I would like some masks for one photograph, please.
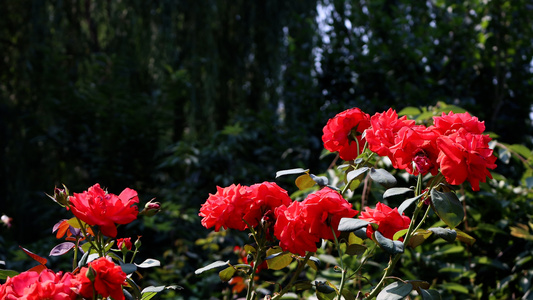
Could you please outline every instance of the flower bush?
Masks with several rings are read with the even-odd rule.
[[[137,206],[139,199],[136,190],[126,188],[118,196],[102,189],[99,184],[95,184],[86,191],[69,195],[68,188],[54,190],[54,195],[49,197],[75,216],[70,219],[61,220],[52,228],[58,239],[65,237],[65,241],[51,249],[50,256],[64,255],[73,250],[72,270],[55,272],[45,267],[48,260],[23,248],[21,249],[40,264],[22,274],[12,270],[0,270],[0,275],[7,278],[5,283],[0,285],[0,299],[12,300],[16,299],[37,300],[52,299],[56,300],[77,299],[111,299],[115,300],[136,299],[148,300],[166,288],[178,288],[174,286],[149,286],[143,289],[134,281],[134,275],[139,268],[149,268],[161,265],[158,260],[148,259],[137,265],[134,260],[141,244],[140,238],[132,244],[131,238],[117,238],[117,226],[128,224],[137,219],[140,214],[151,216],[160,209],[160,203],[149,201],[140,213]],[[116,254],[122,252],[122,257]]]
[[[319,299],[400,299],[416,292],[424,299],[440,299],[440,295],[430,282],[419,280],[405,280],[392,276],[394,269],[408,248],[415,249],[434,237],[447,242],[459,241],[471,246],[476,240],[456,227],[463,221],[465,215],[464,206],[454,190],[468,181],[473,191],[478,191],[496,166],[496,158],[490,145],[491,139],[485,132],[484,123],[468,113],[447,112],[434,117],[431,125],[418,124],[405,116],[401,117],[392,109],[371,116],[357,108],[351,108],[338,114],[328,121],[323,130],[322,140],[327,151],[336,153],[345,162],[328,172],[328,176],[317,176],[302,168],[279,171],[276,177],[298,175],[295,183],[304,199],[287,200],[287,193],[277,186],[278,195],[270,194],[269,202],[274,204],[266,207],[266,196],[260,192],[251,197],[253,186],[232,185],[225,188],[217,187],[217,193],[210,196],[200,210],[201,224],[208,228],[249,231],[252,242],[242,247],[249,259],[244,263],[232,264],[228,261],[217,261],[197,270],[196,275],[212,269],[224,267],[219,274],[222,281],[239,282],[240,291],[246,286],[246,299],[256,299],[262,295],[267,299],[279,299],[295,292],[307,297],[312,293]],[[383,186],[382,201],[364,208],[360,214],[350,197],[360,183],[372,181]],[[362,277],[361,271],[378,252],[388,258],[386,266],[377,272],[382,276]],[[329,272],[318,269],[324,259],[338,275],[335,279],[322,277]],[[415,185],[411,187],[397,187],[397,176],[414,180]],[[433,215],[441,220],[432,226],[426,222]],[[256,267],[266,262],[268,268],[258,272]],[[384,168],[389,162],[393,169],[392,174]],[[394,199],[401,199],[400,205],[392,206]],[[261,283],[263,271],[269,279]],[[301,274],[306,267],[314,271]],[[352,288],[348,288],[347,281],[352,281]],[[400,171],[405,171],[408,177],[401,175]],[[276,202],[271,198],[280,197]],[[257,206],[265,206],[258,211]]]

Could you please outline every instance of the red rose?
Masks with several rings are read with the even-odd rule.
[[[474,191],[479,191],[479,182],[485,182],[487,177],[492,178],[490,171],[487,169],[494,169],[496,166],[495,162],[496,158],[493,154],[493,150],[489,148],[488,143],[490,139],[489,135],[473,134],[463,128],[461,128],[453,134],[439,137],[437,144],[441,151],[437,161],[440,165],[441,172],[445,177],[447,182],[453,185],[459,185],[468,179]]]
[[[315,235],[309,233],[309,228],[303,216],[303,204],[294,200],[289,206],[280,206],[275,209],[276,221],[274,228],[274,234],[280,242],[280,246],[284,251],[288,251],[304,257],[306,251],[312,252],[316,252],[317,248],[316,243],[321,240]]]
[[[269,182],[263,182],[263,183],[250,186],[249,190],[251,191],[250,197],[252,200],[250,204],[249,209],[244,216],[244,220],[252,227],[256,227],[265,215],[269,215],[269,212],[274,212],[275,208],[282,205],[287,207],[292,201],[287,192],[275,183]],[[272,220],[270,222],[272,223],[276,220]]]
[[[392,162],[394,167],[398,169],[404,169],[409,173],[415,175],[421,174],[424,175],[429,172],[433,175],[438,174],[438,167],[437,160],[439,152],[436,142],[439,133],[433,130],[429,129],[422,125],[419,125],[411,127],[403,127],[400,129],[396,138],[396,143],[390,149],[393,154]]]
[[[209,228],[215,226],[215,231],[219,231],[221,227],[227,229],[229,228],[243,231],[247,226],[243,219],[244,215],[249,211],[250,206],[252,203],[251,192],[249,187],[233,184],[225,188],[217,187],[217,192],[214,194],[210,194],[206,202],[202,206],[200,210],[199,216],[203,217],[201,223],[204,227]]]
[[[78,275],[78,278],[81,284],[79,294],[84,297],[92,299],[93,295],[93,290],[95,290],[98,295],[105,297],[111,297],[115,300],[124,300],[125,298],[121,287],[126,285],[126,279],[127,275],[122,271],[121,267],[116,265],[111,261],[103,257],[101,257],[89,263],[89,267],[83,267]],[[88,270],[91,275],[87,277]]]
[[[362,137],[362,133],[370,126],[370,119],[369,115],[365,113],[358,108],[352,108],[338,114],[333,118],[329,120],[323,130],[322,140],[326,149],[332,152],[339,152],[339,156],[344,160],[354,160],[364,148],[365,141]]]
[[[332,240],[333,238],[332,228],[333,228],[337,237],[341,234],[337,229],[341,218],[350,218],[355,216],[359,212],[351,208],[353,206],[343,198],[340,193],[330,188],[326,187],[316,192],[309,195],[307,197],[302,203],[303,207],[303,213],[302,215],[306,223],[308,224],[309,232],[319,238]]]
[[[400,215],[396,207],[393,209],[386,205],[378,202],[375,209],[365,207],[365,211],[361,212],[359,219],[374,223],[378,225],[378,230],[385,238],[393,239],[394,234],[399,231],[408,228],[410,223],[410,218],[404,215],[405,214]],[[370,239],[374,231],[373,226],[367,226],[367,235]]]
[[[0,299],[12,300],[19,299],[30,300],[53,299],[60,299],[65,300],[78,298],[77,297],[76,291],[80,282],[70,273],[55,273],[48,269],[46,269],[39,273],[32,271],[23,272],[18,275],[11,278],[9,276],[3,285],[0,285]]]
[[[479,121],[477,117],[471,116],[468,112],[455,114],[450,111],[449,114],[442,113],[442,117],[433,117],[434,121],[434,128],[438,131],[443,135],[448,135],[453,133],[459,130],[459,128],[462,128],[469,132],[477,134],[481,134],[484,132],[485,128],[484,122]]]
[[[401,128],[406,127],[412,127],[416,124],[414,120],[408,120],[406,116],[399,118],[395,110],[389,109],[388,111],[381,113],[377,113],[370,118],[371,127],[366,130],[366,139],[370,150],[381,156],[387,156],[392,159],[392,153],[390,149],[396,142],[397,135]]]
[[[121,239],[117,239],[117,246],[119,250],[125,250],[123,249],[130,250],[132,249],[132,245],[131,238],[119,238]]]
[[[103,234],[110,237],[115,237],[117,234],[116,224],[128,224],[137,218],[138,208],[134,204],[139,202],[138,196],[136,191],[128,188],[124,189],[119,196],[108,193],[101,189],[99,184],[95,184],[86,191],[80,194],[76,193],[69,197],[70,208],[75,216],[91,226],[98,225]]]

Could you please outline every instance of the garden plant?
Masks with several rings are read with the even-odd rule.
[[[485,130],[484,122],[464,111],[456,113],[450,110],[432,118],[431,123],[419,124],[405,116],[399,117],[396,111],[392,109],[371,116],[358,108],[352,108],[338,114],[327,122],[323,130],[322,140],[326,150],[337,154],[325,176],[317,176],[302,168],[279,171],[276,177],[298,175],[295,183],[300,191],[293,201],[286,190],[273,182],[265,182],[247,186],[236,184],[217,189],[200,208],[201,224],[218,232],[226,229],[249,232],[250,241],[244,245],[236,245],[242,259],[236,262],[217,261],[197,270],[196,274],[222,268],[219,272],[220,279],[233,285],[232,293],[246,292],[246,299],[299,299],[313,295],[319,299],[401,299],[416,294],[423,299],[441,299],[439,291],[434,288],[430,278],[404,279],[395,276],[395,270],[404,256],[415,256],[418,247],[425,243],[434,243],[436,248],[442,244],[460,242],[471,247],[476,239],[458,228],[465,218],[467,203],[461,200],[461,190],[468,188],[477,193],[496,167],[496,157],[493,153],[494,144]],[[382,200],[376,203],[367,203],[365,195],[371,192],[372,182],[379,184]],[[359,185],[364,185],[358,211],[350,200]],[[406,178],[405,183],[413,182],[412,186],[399,187],[397,177]],[[400,205],[392,206],[398,199]],[[339,158],[344,162],[337,164]]]

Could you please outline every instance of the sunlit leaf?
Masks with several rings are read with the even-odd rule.
[[[219,276],[221,280],[221,281],[225,282],[229,281],[232,278],[236,271],[232,266],[230,266],[226,268],[219,272]]]
[[[136,264],[137,267],[142,268],[147,268],[156,267],[161,265],[160,261],[156,260],[157,259],[148,258],[140,264]]]
[[[229,265],[229,260],[225,262],[223,261],[216,261],[206,266],[199,269],[195,270],[195,274],[198,275],[206,271],[220,267],[224,266]]]
[[[384,288],[378,295],[376,299],[379,300],[400,300],[405,298],[412,291],[413,287],[410,283],[406,283],[398,281],[396,281],[389,285]]]
[[[283,170],[276,172],[276,178],[280,177],[281,176],[297,174],[306,173],[309,171],[308,169],[296,168],[293,169]]]
[[[408,244],[411,248],[415,248],[424,242],[428,237],[432,235],[432,232],[427,230],[420,229],[416,231],[410,239],[408,243]]]
[[[55,246],[51,251],[49,255],[52,256],[59,256],[64,254],[71,250],[71,249],[75,247],[75,244],[71,242],[64,242]]]
[[[291,263],[293,259],[290,253],[288,252],[283,252],[283,250],[279,247],[274,247],[269,249],[268,249],[266,253],[267,257],[265,259],[267,262],[268,268],[274,270],[280,270],[286,267]]]
[[[315,185],[316,183],[311,177],[309,174],[302,174],[304,175],[300,175],[295,181],[295,183],[299,190],[304,190],[309,188]]]
[[[409,188],[400,187],[398,188],[390,188],[385,191],[383,195],[383,199],[387,199],[391,197],[398,196],[403,196],[409,194],[414,193],[414,190]]]
[[[341,218],[340,223],[339,221],[338,229],[339,231],[350,232],[355,231],[362,228],[366,228],[366,226],[371,223],[370,222],[359,219],[351,218]]]

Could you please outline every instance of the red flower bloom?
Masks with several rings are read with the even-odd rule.
[[[359,219],[367,221],[371,223],[378,224],[378,230],[385,238],[393,239],[394,234],[399,231],[408,228],[410,223],[410,218],[404,215],[400,215],[397,208],[393,209],[386,205],[378,202],[375,209],[365,207],[365,211],[361,212]],[[367,230],[367,235],[370,239],[374,231],[373,227],[368,225]]]
[[[125,298],[121,287],[126,285],[126,279],[127,275],[122,271],[121,267],[116,265],[111,261],[103,257],[101,257],[89,263],[89,267],[83,267],[78,275],[78,278],[81,284],[79,293],[84,297],[92,299],[93,295],[93,287],[96,293],[104,297],[111,297],[115,300],[124,300]],[[88,278],[87,275],[89,268],[94,271],[94,278]]]
[[[340,221],[342,217],[350,218],[355,216],[359,212],[351,208],[353,206],[343,198],[340,193],[332,189],[325,187],[316,192],[311,194],[302,202],[303,208],[302,216],[307,224],[308,224],[309,232],[319,238],[332,240],[333,238],[332,228],[333,228],[337,237],[341,234],[337,229]]]
[[[479,121],[477,117],[471,116],[468,112],[455,114],[451,111],[447,115],[443,112],[441,117],[433,117],[434,121],[434,128],[438,131],[443,135],[448,135],[453,133],[457,131],[462,128],[469,132],[477,134],[481,134],[484,132],[485,128],[484,122]]]
[[[395,145],[390,148],[390,150],[393,154],[392,162],[394,167],[400,169],[404,169],[409,173],[415,175],[421,173],[424,175],[429,172],[433,175],[438,174],[438,166],[437,161],[439,150],[437,147],[436,140],[439,135],[438,132],[429,129],[422,125],[410,127],[402,127],[399,131],[397,136]]]
[[[256,227],[265,215],[269,215],[269,212],[274,212],[275,208],[282,205],[287,207],[292,201],[287,192],[275,183],[269,182],[262,182],[264,183],[252,185],[249,189],[251,192],[250,198],[252,199],[249,209],[243,217],[246,222],[252,227]],[[270,220],[269,223],[274,223],[276,220]]]
[[[23,272],[18,275],[11,278],[9,276],[3,285],[0,285],[0,299],[13,300],[19,299],[30,300],[53,299],[62,299],[60,300],[76,299],[77,297],[76,291],[79,284],[78,280],[70,273],[64,273],[60,272],[56,274],[52,270],[46,269],[39,273],[32,271]]]
[[[390,149],[392,146],[396,144],[396,137],[401,128],[406,127],[412,127],[416,124],[414,120],[408,120],[406,116],[399,118],[395,110],[390,109],[387,111],[382,113],[378,113],[371,117],[370,121],[372,126],[366,130],[366,138],[370,150],[381,156],[388,156],[392,161],[392,153]]]
[[[364,148],[365,141],[362,137],[362,133],[370,126],[370,119],[369,115],[365,113],[358,108],[352,108],[338,114],[333,118],[329,120],[323,130],[322,140],[326,149],[332,152],[339,152],[339,156],[344,160],[354,160]]]
[[[132,249],[132,245],[131,238],[119,238],[121,239],[117,239],[117,246],[119,250],[123,250],[124,249],[130,250]]]
[[[225,188],[217,187],[217,192],[214,194],[210,194],[206,202],[202,206],[200,210],[199,216],[203,217],[201,223],[204,227],[209,228],[215,226],[215,231],[219,231],[221,227],[227,229],[229,228],[243,231],[247,226],[243,219],[244,216],[248,211],[252,202],[251,193],[249,187],[233,184]]]
[[[80,194],[76,193],[69,197],[70,208],[75,216],[91,226],[98,225],[103,234],[110,237],[115,237],[117,234],[116,224],[128,224],[137,218],[138,208],[134,204],[139,202],[136,190],[127,188],[123,190],[119,196],[108,193],[101,189],[99,184],[95,184],[86,191]]]
[[[487,170],[496,168],[496,158],[493,154],[493,150],[489,148],[488,143],[490,139],[489,135],[473,134],[462,128],[460,128],[453,134],[446,136],[441,136],[437,141],[437,145],[441,151],[437,161],[440,165],[441,172],[445,177],[448,183],[455,185],[459,185],[468,179],[474,191],[479,191],[479,182],[485,182],[487,177],[492,178],[490,171]]]
[[[313,234],[309,233],[309,226],[303,216],[303,204],[294,200],[289,206],[280,206],[274,210],[277,220],[274,226],[274,235],[280,240],[280,246],[284,251],[288,251],[304,257],[306,251],[315,252],[317,249],[316,243],[320,241],[320,238]]]

